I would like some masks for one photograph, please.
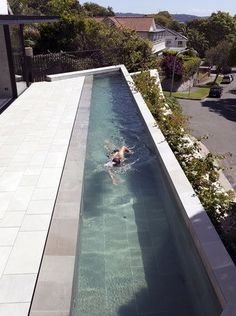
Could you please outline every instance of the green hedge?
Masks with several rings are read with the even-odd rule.
[[[197,71],[199,67],[201,61],[200,58],[194,56],[188,55],[179,54],[177,57],[176,56],[177,52],[173,51],[167,51],[163,53],[163,58],[161,62],[161,68],[165,75],[167,79],[172,77],[174,63],[175,57],[176,59],[175,70],[175,77],[177,80],[181,80],[183,81],[187,80],[194,75]]]
[[[140,91],[144,98],[146,103],[157,122],[157,123],[188,178],[211,220],[215,226],[218,232],[235,262],[236,262],[236,203],[233,201],[234,197],[234,191],[225,192],[219,185],[219,172],[220,168],[216,164],[216,160],[224,159],[225,156],[214,155],[210,153],[203,157],[201,156],[199,142],[197,141],[190,143],[187,137],[188,123],[187,118],[182,114],[182,110],[180,106],[174,98],[166,98],[167,106],[164,99],[160,94],[159,88],[155,82],[155,78],[150,77],[149,72],[144,72],[134,77],[136,88]],[[166,109],[171,109],[171,114],[168,110]]]

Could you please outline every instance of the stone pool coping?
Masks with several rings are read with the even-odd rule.
[[[90,75],[107,73],[115,71],[121,71],[128,84],[149,132],[157,149],[157,153],[160,159],[164,171],[175,195],[177,201],[181,207],[182,214],[186,224],[190,232],[206,270],[223,310],[220,316],[231,316],[236,315],[236,268],[232,260],[226,250],[216,231],[194,191],[158,126],[156,124],[155,120],[146,105],[141,94],[135,89],[133,79],[123,64],[115,66],[107,67],[83,71],[48,76],[49,81],[65,80],[71,78]]]

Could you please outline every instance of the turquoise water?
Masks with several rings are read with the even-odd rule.
[[[152,144],[137,109],[136,105],[122,76],[117,74],[108,76],[95,76],[92,94],[91,112],[85,170],[84,189],[78,246],[78,260],[75,275],[74,297],[72,315],[85,316],[187,316],[212,316],[220,315],[221,309],[213,292],[180,215],[179,210],[171,194],[160,166]],[[106,147],[113,149],[124,144],[132,148],[133,152],[120,167],[113,168],[118,184],[114,186],[104,165],[108,160]]]

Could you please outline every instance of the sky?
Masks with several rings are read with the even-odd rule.
[[[155,13],[161,11],[168,11],[173,14],[176,13],[182,13],[195,15],[200,16],[209,16],[212,12],[223,11],[228,12],[232,15],[236,15],[236,0],[187,0],[189,1],[183,0],[133,0],[89,0],[85,1],[78,1],[82,4],[85,2],[94,2],[102,6],[106,7],[111,6],[115,12],[119,12],[144,13]]]

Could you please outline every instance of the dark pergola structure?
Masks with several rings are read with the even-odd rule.
[[[22,25],[27,24],[38,23],[55,22],[59,20],[59,17],[55,16],[35,16],[17,15],[0,15],[0,25],[8,25],[15,24]]]
[[[7,99],[8,103],[14,99],[19,95],[19,91],[17,91],[17,78],[23,77],[27,87],[29,85],[29,79],[27,75],[27,67],[24,43],[23,29],[25,24],[44,23],[51,22],[55,22],[59,21],[59,17],[55,16],[45,16],[5,15],[0,15],[0,71],[1,75],[0,82],[0,99]],[[15,28],[17,32],[18,50],[22,63],[22,76],[18,76],[15,68],[16,68],[14,63],[13,42],[11,31],[11,28]],[[2,105],[0,101],[0,111]]]

